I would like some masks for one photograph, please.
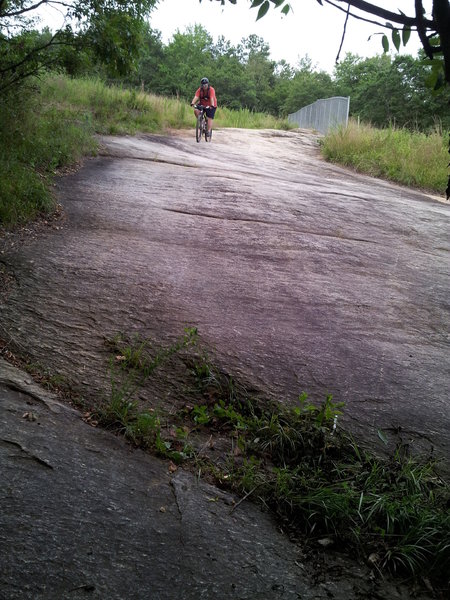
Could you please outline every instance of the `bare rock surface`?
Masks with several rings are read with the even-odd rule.
[[[102,155],[88,161],[78,173],[61,179],[58,192],[67,222],[17,249],[5,249],[0,259],[14,283],[1,307],[2,336],[28,351],[37,364],[78,381],[86,395],[104,390],[107,367],[104,339],[122,331],[164,341],[180,336],[185,326],[197,326],[202,340],[228,371],[271,393],[281,401],[293,403],[304,390],[313,401],[322,402],[327,394],[346,403],[344,423],[368,441],[377,439],[377,429],[402,433],[403,439],[450,459],[449,248],[450,205],[411,190],[357,174],[329,164],[320,159],[316,136],[306,132],[251,131],[238,129],[215,131],[212,144],[196,143],[190,131],[167,136],[104,137]]]
[[[7,286],[0,295],[0,335],[12,349],[25,352],[42,369],[75,382],[87,402],[102,396],[108,384],[106,341],[120,331],[170,343],[188,326],[198,327],[200,338],[224,370],[287,403],[294,403],[303,389],[318,403],[328,394],[346,403],[343,423],[362,439],[375,445],[378,429],[398,434],[415,448],[436,453],[448,466],[450,454],[449,270],[448,266],[450,206],[426,195],[329,165],[320,158],[316,136],[306,132],[251,131],[235,129],[215,131],[212,144],[197,144],[191,132],[102,138],[102,152],[76,173],[60,179],[57,191],[65,216],[61,224],[17,244],[11,236],[0,243],[0,263]],[[14,380],[1,379],[2,457],[2,536],[1,551],[7,553],[0,589],[6,598],[57,598],[74,597],[143,598],[152,584],[152,598],[294,598],[369,597],[368,578],[337,580],[324,591],[313,577],[295,566],[295,552],[270,521],[253,506],[230,514],[226,502],[207,502],[204,497],[216,493],[183,472],[169,478],[166,464],[129,448],[110,434],[91,429],[69,408],[35,399],[43,393],[21,388]],[[176,387],[160,380],[154,388],[154,399],[176,402]],[[37,410],[38,422],[21,417]],[[247,576],[247,588],[231,587]],[[192,538],[197,527],[201,538]]]

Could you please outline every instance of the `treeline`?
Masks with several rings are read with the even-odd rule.
[[[207,76],[214,85],[221,105],[234,109],[243,108],[283,117],[320,98],[335,96],[350,96],[350,115],[379,127],[393,125],[426,131],[439,124],[445,130],[450,128],[450,110],[448,88],[435,93],[430,86],[431,68],[420,54],[415,58],[409,55],[392,56],[384,54],[371,58],[348,54],[335,68],[332,75],[315,69],[311,60],[306,56],[294,67],[285,61],[275,62],[270,57],[270,46],[261,38],[252,34],[235,46],[221,36],[216,43],[203,26],[196,25],[174,35],[168,45],[162,42],[160,33],[148,26],[143,34],[141,52],[134,74],[120,80],[121,83],[140,87],[152,93],[190,100],[201,78]],[[84,51],[68,56],[65,66],[71,75],[89,74],[93,68],[88,52]]]
[[[393,125],[427,132],[439,125],[444,130],[450,129],[450,91],[448,85],[435,92],[432,87],[433,67],[420,51],[418,56],[381,54],[369,59],[348,53],[331,74],[316,69],[308,56],[302,58],[294,67],[285,61],[276,62],[270,58],[270,46],[260,37],[252,34],[234,46],[222,36],[216,42],[203,26],[197,25],[175,34],[167,45],[163,43],[160,32],[152,29],[149,23],[141,23],[135,36],[132,50],[125,52],[117,44],[117,35],[106,43],[104,37],[84,37],[80,40],[70,38],[70,43],[50,45],[46,64],[48,69],[64,71],[71,76],[99,76],[107,81],[139,88],[155,94],[190,100],[202,77],[207,76],[216,89],[220,105],[233,109],[245,108],[283,118],[318,99],[334,96],[350,96],[350,115],[378,127]],[[41,32],[29,31],[17,40],[29,40],[44,46],[53,37],[49,29]]]

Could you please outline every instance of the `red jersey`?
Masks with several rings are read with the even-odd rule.
[[[217,101],[214,88],[212,86],[208,86],[208,88],[205,93],[202,87],[201,87],[196,91],[195,96],[200,98],[200,105],[206,106],[217,107]]]

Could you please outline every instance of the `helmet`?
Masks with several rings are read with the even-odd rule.
[[[201,79],[201,85],[208,84],[209,84],[209,82],[208,78],[205,77]]]

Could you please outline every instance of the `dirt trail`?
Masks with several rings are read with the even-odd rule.
[[[306,132],[223,130],[215,130],[213,144],[196,144],[191,132],[177,132],[169,136],[103,137],[101,155],[86,162],[81,170],[58,181],[58,195],[65,212],[64,224],[17,248],[6,247],[0,258],[11,279],[8,294],[1,307],[2,336],[28,352],[42,366],[79,382],[86,395],[104,388],[107,358],[103,339],[120,331],[164,341],[180,336],[185,326],[196,326],[205,345],[215,349],[218,362],[230,372],[277,396],[283,402],[293,402],[304,389],[313,401],[322,401],[327,393],[346,403],[345,424],[368,440],[377,440],[377,429],[401,431],[404,440],[428,450],[432,445],[447,460],[450,456],[449,290],[449,238],[450,206],[422,194],[327,164],[320,158],[316,137]],[[160,388],[159,395],[172,393]]]

